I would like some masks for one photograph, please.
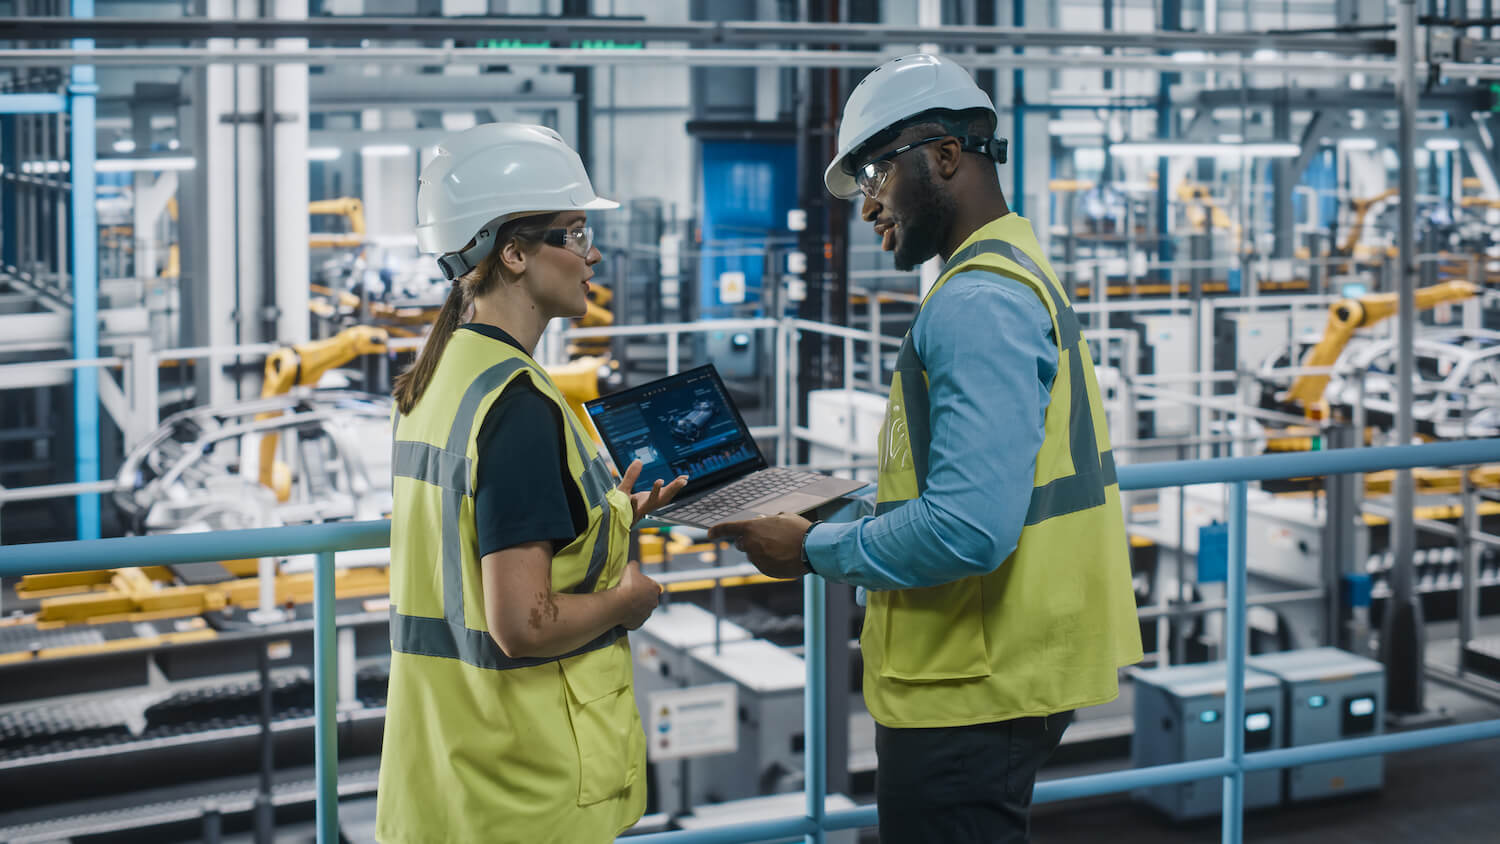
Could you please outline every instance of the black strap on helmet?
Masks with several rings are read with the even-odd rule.
[[[961,143],[964,150],[987,156],[993,160],[997,165],[1006,163],[1008,158],[1008,140],[1000,137],[983,138],[976,136],[969,136],[962,139]]]
[[[462,250],[439,256],[436,260],[446,279],[450,281],[463,275],[478,266],[493,247],[492,241],[494,233],[488,226],[478,232],[469,246]]]

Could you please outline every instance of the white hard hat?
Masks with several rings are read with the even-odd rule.
[[[596,196],[580,156],[553,130],[544,126],[514,123],[493,123],[476,126],[445,139],[418,178],[416,239],[422,251],[441,255],[439,262],[450,278],[477,265],[493,245],[493,237],[498,226],[515,217],[572,210],[602,210],[618,208],[619,203]],[[472,240],[479,241],[473,249],[459,252]]]
[[[918,53],[895,58],[876,68],[856,86],[845,104],[838,134],[838,152],[825,172],[825,185],[833,195],[848,198],[859,192],[855,179],[842,168],[847,157],[877,134],[897,123],[932,109],[959,111],[982,108],[995,113],[991,100],[963,67],[943,56]]]

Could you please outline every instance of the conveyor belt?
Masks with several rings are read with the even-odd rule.
[[[68,626],[50,630],[37,628],[33,625],[19,625],[0,628],[0,654],[19,653],[56,648],[99,644],[118,639],[135,638],[140,635],[133,624],[125,621],[104,624]]]
[[[1464,650],[1463,659],[1464,668],[1493,680],[1500,681],[1500,635],[1473,638]]]
[[[209,791],[180,799],[154,801],[127,808],[102,811],[71,811],[67,817],[51,820],[0,826],[0,840],[14,844],[38,844],[78,837],[115,834],[170,824],[195,821],[201,818],[206,806],[215,806],[222,815],[250,812],[257,792],[251,787],[218,791]],[[277,807],[310,803],[316,799],[316,782],[312,778],[277,782],[272,789],[273,802]],[[340,798],[374,793],[378,778],[378,769],[348,770],[337,777]]]
[[[98,696],[33,708],[13,707],[0,713],[0,763],[75,751],[105,750],[165,738],[190,737],[194,734],[259,724],[259,681],[253,677],[166,692],[143,690],[107,696]],[[312,718],[314,702],[311,676],[304,670],[280,670],[272,678],[273,721]],[[389,670],[384,664],[360,668],[356,676],[356,694],[363,706],[373,708],[384,707]]]

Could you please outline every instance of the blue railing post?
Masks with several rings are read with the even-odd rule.
[[[804,656],[807,675],[804,696],[805,724],[804,760],[808,816],[816,827],[804,838],[810,844],[823,844],[825,837],[824,829],[826,777],[826,668],[828,643],[825,629],[826,583],[820,576],[804,576]]]
[[[338,844],[337,745],[336,713],[338,682],[337,632],[335,610],[335,552],[323,551],[317,555],[314,586],[314,654],[316,809],[317,844]]]
[[[96,154],[96,86],[93,66],[80,64],[71,69],[69,86],[71,209],[74,359],[90,359],[98,357],[98,263],[95,158]],[[75,482],[87,483],[99,480],[100,465],[98,368],[83,365],[74,372]],[[78,539],[100,538],[100,501],[98,493],[79,494],[76,501]],[[72,0],[71,11],[74,18],[89,18],[94,16],[94,0]],[[73,39],[73,49],[93,49],[93,39]]]
[[[1226,844],[1241,844],[1243,819],[1245,707],[1244,703],[1246,608],[1246,532],[1248,513],[1248,490],[1246,481],[1239,481],[1230,486],[1228,568],[1226,587],[1226,614],[1224,644],[1227,665],[1226,714],[1224,722],[1224,756],[1235,768],[1223,778],[1222,841]]]

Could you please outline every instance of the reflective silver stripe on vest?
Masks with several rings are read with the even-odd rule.
[[[617,627],[571,653],[555,657],[515,659],[505,655],[488,632],[471,629],[466,625],[463,589],[463,560],[458,519],[465,496],[471,495],[466,450],[478,409],[485,396],[502,386],[520,369],[531,365],[516,358],[491,366],[470,383],[461,399],[444,449],[413,441],[397,441],[393,454],[393,472],[440,487],[443,619],[404,615],[391,607],[391,639],[393,651],[454,659],[479,668],[502,670],[540,665],[608,646],[623,634]],[[602,520],[586,576],[571,592],[591,592],[607,561],[611,511],[599,484],[610,475],[597,456],[585,469],[583,487],[589,507],[603,506]],[[581,455],[587,453],[571,420],[564,420]],[[462,481],[455,480],[453,460],[462,459]]]
[[[1033,489],[1025,523],[1028,527],[1051,518],[1092,508],[1105,504],[1105,487],[1117,482],[1112,452],[1099,453],[1085,375],[1080,322],[1053,282],[1029,256],[1006,241],[990,239],[977,242],[959,251],[945,265],[942,274],[981,254],[994,253],[1013,261],[1041,282],[1057,313],[1060,355],[1068,355],[1070,382],[1069,450],[1075,473]],[[919,494],[925,490],[931,443],[929,396],[923,368],[909,332],[898,355],[909,440]],[[905,500],[876,503],[876,515],[883,515],[909,503]]]
[[[394,443],[392,463],[392,471],[395,476],[411,478],[438,486],[444,489],[469,494],[470,462],[465,454],[455,454],[424,442],[399,440]]]
[[[400,653],[457,659],[479,668],[495,670],[505,670],[528,667],[549,663],[602,648],[616,641],[623,633],[619,627],[612,628],[594,640],[569,653],[554,657],[511,658],[496,646],[488,632],[469,629],[456,630],[442,619],[400,614],[393,605],[390,611],[390,624],[392,649]]]
[[[899,351],[896,367],[901,376],[902,393],[913,467],[916,474],[918,495],[925,493],[930,462],[930,400],[924,365],[917,353],[909,331]]]
[[[1025,253],[1008,242],[996,239],[988,239],[976,242],[958,252],[944,265],[943,275],[958,265],[981,254],[994,253],[1013,261],[1035,277],[1052,295],[1052,300],[1057,312],[1057,320],[1060,333],[1059,344],[1063,349],[1071,348],[1081,341],[1081,325],[1068,301],[1046,273]]]
[[[585,468],[582,477],[582,486],[590,509],[597,506],[602,508],[599,533],[591,552],[590,562],[585,575],[577,585],[568,591],[577,594],[585,594],[593,591],[608,561],[609,539],[613,516],[612,509],[607,499],[607,494],[612,485],[611,475],[602,455],[596,454]],[[588,455],[584,439],[572,410],[565,405],[559,407],[565,415],[565,426],[573,437],[577,453],[581,456]]]

